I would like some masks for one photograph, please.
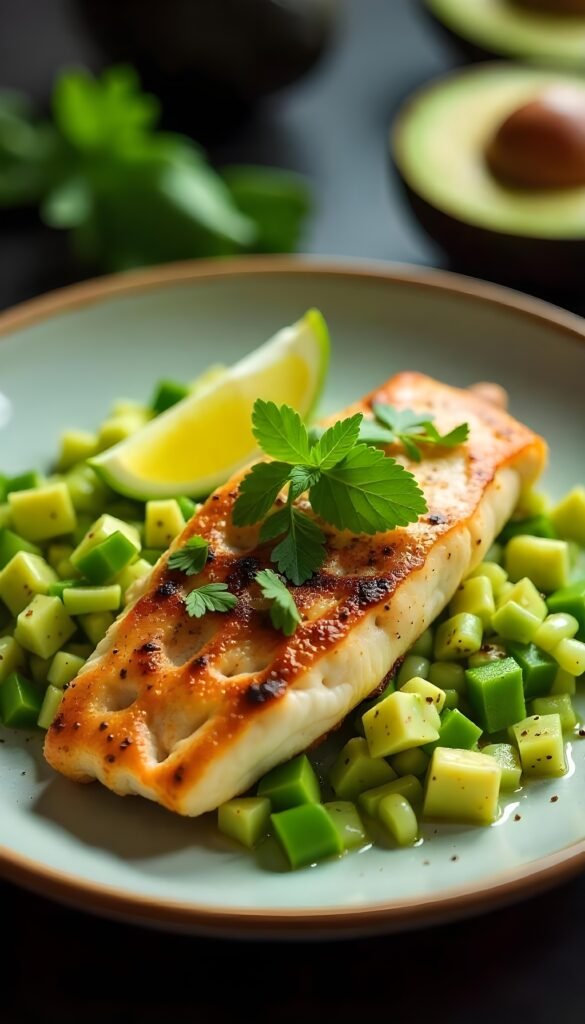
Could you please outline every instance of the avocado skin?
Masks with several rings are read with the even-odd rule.
[[[423,229],[449,255],[454,269],[462,273],[487,278],[507,285],[569,291],[582,288],[585,257],[585,239],[554,239],[520,236],[487,229],[463,221],[435,207],[417,194],[403,179],[398,168],[394,165],[409,205]]]

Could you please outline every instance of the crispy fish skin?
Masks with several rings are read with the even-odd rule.
[[[200,815],[248,788],[271,767],[301,751],[337,725],[352,708],[369,695],[448,602],[463,577],[480,562],[517,503],[521,489],[536,479],[546,464],[546,442],[511,417],[470,392],[449,387],[418,373],[401,373],[346,411],[368,413],[374,400],[429,413],[443,432],[466,420],[470,425],[470,441],[452,450],[427,450],[421,464],[410,463],[399,450],[392,451],[417,477],[426,497],[429,513],[407,527],[369,537],[327,531],[327,562],[309,582],[292,590],[304,622],[290,639],[271,628],[253,575],[270,564],[270,546],[259,545],[257,528],[235,530],[230,519],[242,472],[210,497],[172,547],[179,547],[194,533],[209,540],[211,557],[203,573],[195,578],[167,569],[167,555],[158,562],[132,606],[114,623],[90,660],[67,691],[45,741],[45,757],[54,768],[77,782],[97,779],[120,795],[139,794],[183,815]],[[212,581],[225,581],[239,598],[237,608],[228,614],[211,613],[198,620],[188,618],[181,598],[188,589]]]

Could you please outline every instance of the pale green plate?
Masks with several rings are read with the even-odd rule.
[[[528,298],[445,274],[380,266],[344,267],[265,259],[235,263],[191,264],[108,279],[40,299],[0,318],[0,388],[11,405],[0,402],[1,469],[12,471],[45,465],[54,452],[61,427],[96,425],[115,396],[146,398],[158,376],[190,379],[212,361],[232,362],[312,306],[320,307],[329,322],[333,341],[332,367],[325,401],[328,409],[339,408],[401,369],[419,369],[462,386],[477,380],[499,380],[510,392],[513,413],[547,435],[553,452],[547,484],[556,493],[584,478],[585,399],[585,331],[582,321]],[[7,876],[45,893],[94,910],[163,926],[229,934],[333,935],[408,927],[492,906],[557,882],[585,864],[585,740],[572,742],[570,776],[559,781],[535,783],[509,804],[495,827],[480,829],[426,827],[421,846],[401,851],[373,849],[293,874],[266,870],[217,834],[210,822],[182,820],[140,799],[120,799],[97,785],[77,786],[53,774],[42,760],[39,739],[3,730],[0,747],[0,869]]]

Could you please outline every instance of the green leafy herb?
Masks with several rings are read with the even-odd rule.
[[[287,636],[293,635],[301,621],[301,617],[293,597],[280,577],[270,569],[266,569],[257,573],[255,578],[261,589],[263,596],[271,602],[270,613],[271,622],[275,628],[280,630]]]
[[[191,591],[185,598],[184,602],[187,612],[191,617],[200,618],[208,612],[227,612],[233,609],[237,604],[238,598],[228,591],[227,583],[209,583]]]
[[[199,535],[194,535],[182,547],[171,554],[168,561],[169,568],[179,570],[183,572],[188,576],[200,573],[204,567],[207,561],[209,549],[208,543],[204,538]]]
[[[310,436],[299,415],[292,408],[257,399],[253,412],[253,432],[264,453],[279,461],[258,464],[244,477],[233,511],[234,525],[250,525],[261,521],[260,539],[265,542],[278,539],[271,556],[281,573],[298,586],[306,581],[324,564],[326,535],[314,519],[292,503],[307,491],[313,509],[324,521],[341,530],[372,534],[414,521],[427,510],[426,502],[413,476],[392,458],[387,457],[378,449],[359,442],[363,415],[358,414],[336,423],[318,435]],[[287,505],[268,515],[280,493],[288,484]]]
[[[53,86],[53,120],[39,120],[26,99],[8,91],[0,94],[0,207],[40,204],[42,218],[52,227],[70,230],[76,255],[96,265],[112,270],[197,256],[218,256],[251,251],[289,251],[296,246],[311,201],[303,179],[288,172],[265,168],[231,168],[224,177],[211,168],[200,148],[189,137],[158,131],[159,105],[155,97],[142,92],[135,70],[123,66],[106,69],[99,78],[80,68],[62,71]]]
[[[469,435],[469,427],[467,423],[462,423],[446,434],[440,435],[433,423],[433,418],[426,413],[421,414],[410,410],[399,410],[388,404],[373,404],[374,419],[363,420],[360,429],[360,441],[370,445],[386,445],[401,443],[409,457],[416,462],[420,462],[422,457],[420,445],[432,445],[448,448],[455,447],[466,441]]]

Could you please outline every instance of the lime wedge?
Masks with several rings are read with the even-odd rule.
[[[126,439],[90,460],[92,466],[112,489],[123,495],[141,500],[186,495],[198,498],[207,495],[253,458],[258,450],[251,429],[251,411],[257,397],[293,406],[306,419],[312,415],[322,389],[329,360],[329,336],[324,317],[316,310],[309,310],[298,322],[281,330],[266,343],[220,374],[211,374],[194,392]]]

